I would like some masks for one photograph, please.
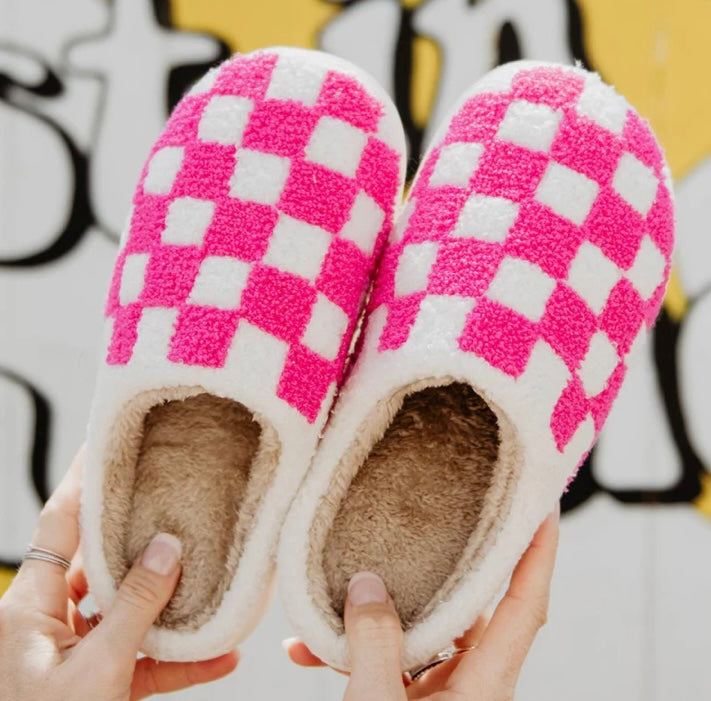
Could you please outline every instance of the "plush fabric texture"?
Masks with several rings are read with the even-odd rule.
[[[311,470],[289,514],[280,547],[281,591],[293,625],[314,653],[338,668],[349,668],[341,617],[345,581],[360,568],[380,573],[392,590],[406,630],[403,669],[423,664],[458,636],[495,597],[543,518],[549,513],[601,430],[635,352],[656,318],[668,279],[673,242],[673,206],[669,172],[657,141],[643,118],[596,75],[577,68],[518,61],[494,70],[468,92],[441,128],[423,160],[378,271],[356,363],[341,394]],[[489,409],[490,419],[460,403],[463,385]],[[423,391],[439,386],[432,405],[422,404]],[[467,455],[462,427],[478,440]],[[424,522],[409,521],[415,502]],[[413,416],[411,401],[421,406]],[[370,502],[362,494],[367,484]]]
[[[276,543],[286,510],[310,462],[339,385],[374,267],[388,238],[404,179],[405,140],[395,108],[380,86],[351,64],[319,52],[280,48],[234,57],[208,73],[178,104],[149,155],[138,184],[117,259],[106,306],[106,356],[99,374],[89,425],[82,516],[84,561],[90,586],[101,607],[109,605],[117,584],[156,531],[174,532],[184,544],[183,573],[174,598],[147,637],[144,652],[162,660],[206,659],[232,649],[257,623],[270,593]]]

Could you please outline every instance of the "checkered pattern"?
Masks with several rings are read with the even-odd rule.
[[[314,422],[331,387],[339,380],[370,274],[391,227],[402,156],[377,136],[386,108],[354,78],[339,71],[324,69],[323,58],[316,61],[266,51],[230,60],[201,80],[176,108],[149,157],[136,191],[130,228],[118,258],[105,311],[114,323],[106,362],[126,365],[146,345],[140,336],[152,333],[153,319],[169,320],[165,357],[170,363],[219,368],[241,351],[240,338],[260,336],[269,348],[276,344],[285,358],[276,381],[276,395]]]
[[[389,314],[378,344],[380,351],[395,350],[414,337],[444,333],[431,314],[433,308],[458,320],[456,328],[447,328],[460,351],[473,353],[518,381],[529,382],[531,372],[549,373],[550,387],[536,392],[536,398],[550,391],[550,426],[557,449],[563,452],[583,423],[593,422],[598,433],[624,380],[629,349],[656,317],[668,278],[673,240],[672,201],[662,154],[647,124],[596,76],[577,69],[538,66],[517,71],[508,91],[474,94],[453,118],[445,137],[427,156],[410,193],[407,221],[396,223],[397,239],[385,253],[371,301],[371,311],[384,304]]]

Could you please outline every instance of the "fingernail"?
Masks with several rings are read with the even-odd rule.
[[[290,637],[281,641],[281,645],[284,650],[288,653],[288,652],[290,648],[294,643],[299,642],[299,638],[295,637]]]
[[[350,579],[348,587],[348,597],[351,603],[357,606],[372,603],[385,603],[388,599],[388,594],[385,585],[379,576],[370,572],[358,572]]]
[[[561,505],[560,501],[557,501],[553,513],[557,517],[559,517],[561,512]]]
[[[147,569],[159,575],[165,576],[172,573],[177,567],[179,563],[182,551],[182,546],[180,540],[171,534],[165,533],[159,533],[152,540],[146,549],[141,559],[141,564]]]

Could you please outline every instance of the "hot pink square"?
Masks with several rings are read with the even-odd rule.
[[[518,376],[524,371],[539,333],[535,324],[509,308],[487,299],[483,298],[470,314],[459,342],[460,348],[465,351],[472,352],[481,357],[491,365],[514,377]]]
[[[511,101],[510,96],[496,93],[484,93],[476,95],[469,99],[452,120],[443,144],[458,142],[469,142],[488,143],[495,135]]]
[[[373,309],[383,304],[387,304],[393,299],[394,293],[394,282],[396,272],[403,246],[402,242],[392,244],[386,248],[380,262],[370,298],[369,307]]]
[[[409,219],[407,229],[402,240],[408,243],[435,240],[442,240],[448,237],[455,226],[461,211],[467,199],[467,191],[461,188],[449,186],[434,188],[423,188],[417,197],[415,208]]]
[[[126,306],[117,308],[115,312],[113,331],[107,354],[106,362],[110,365],[126,364],[130,361],[137,338],[137,326],[142,314],[143,306],[139,303],[134,303]]]
[[[357,187],[353,180],[320,165],[303,162],[293,162],[292,167],[278,206],[281,211],[292,217],[320,227],[335,234],[340,230],[350,214],[350,210],[355,199]]]
[[[276,154],[285,157],[299,156],[303,153],[318,118],[314,111],[294,101],[268,100],[256,106],[250,117],[249,122],[244,132],[241,145],[245,148]]]
[[[210,225],[205,235],[204,242],[205,255],[215,255],[232,256],[248,262],[260,260],[265,253],[279,214],[273,207],[253,202],[243,202],[237,199],[230,198],[220,201],[217,205]]]
[[[324,260],[321,272],[315,282],[316,289],[322,292],[345,311],[353,319],[356,315],[366,290],[370,268],[369,260],[355,244],[346,240],[335,238],[332,243]]]
[[[191,197],[215,201],[229,196],[230,182],[235,166],[235,148],[232,144],[227,146],[217,143],[193,142],[185,146],[183,165],[174,184],[171,195],[175,198],[180,197]]]
[[[196,96],[187,95],[178,103],[170,117],[163,132],[154,146],[153,151],[169,146],[180,146],[195,140],[197,137],[199,124],[205,107],[211,98],[211,94],[201,94]]]
[[[272,72],[278,58],[276,54],[263,53],[258,55],[242,57],[238,60],[227,62],[221,69],[213,90],[214,94],[229,94],[245,96],[255,100],[260,100],[264,97],[270,81]]]
[[[242,296],[241,313],[251,323],[265,331],[287,342],[295,342],[301,338],[310,317],[311,311],[316,298],[316,290],[304,279],[268,266],[256,265],[252,271]]]
[[[549,208],[535,200],[521,202],[518,216],[504,243],[504,250],[507,255],[526,259],[536,264],[553,277],[560,279],[566,276],[570,265],[583,239],[582,231],[571,222],[559,216]]]
[[[162,195],[144,194],[139,186],[133,199],[133,212],[130,224],[130,230],[125,249],[126,253],[144,253],[150,251],[161,242],[161,234],[165,226],[165,221],[171,197]]]
[[[621,362],[611,376],[605,389],[595,397],[589,400],[589,404],[590,410],[594,420],[596,432],[600,432],[608,416],[614,401],[618,394],[626,374],[626,366]]]
[[[641,162],[653,169],[657,177],[661,178],[662,174],[663,159],[662,154],[655,138],[646,122],[638,115],[629,110],[623,133],[626,149],[636,156]]]
[[[580,378],[574,377],[560,396],[551,417],[551,429],[559,451],[563,451],[588,413],[589,405]]]
[[[623,151],[621,140],[613,134],[590,120],[577,114],[574,110],[567,110],[551,147],[550,154],[552,159],[574,170],[603,185],[610,185],[617,165]]]
[[[641,216],[616,193],[610,187],[602,188],[583,226],[583,233],[590,241],[600,247],[607,257],[623,269],[628,269],[632,264],[636,256],[643,233],[643,222]]]
[[[600,319],[600,327],[617,346],[619,354],[624,354],[628,352],[643,322],[645,309],[643,301],[628,279],[622,278],[612,291]]]
[[[295,344],[289,351],[277,391],[277,395],[299,411],[312,423],[316,420],[327,395],[329,386],[336,378],[337,371],[334,363],[326,360],[300,344]]]
[[[424,291],[404,297],[394,299],[388,306],[387,322],[379,341],[379,351],[397,349],[406,342],[411,328],[414,323],[422,301],[426,295]]]
[[[513,79],[512,90],[512,95],[514,99],[546,104],[555,109],[570,106],[575,104],[584,87],[584,81],[581,76],[572,74],[562,66],[560,67],[540,67],[518,72]]]
[[[179,311],[175,332],[171,341],[168,359],[174,362],[215,368],[223,366],[238,324],[239,316],[237,311],[190,305],[186,305]]]
[[[503,197],[515,201],[531,198],[534,194],[549,162],[549,157],[545,153],[534,152],[514,144],[495,140],[482,156],[472,182],[473,191],[490,196]]]
[[[346,121],[359,128],[369,132],[377,131],[379,122],[383,112],[383,108],[377,100],[368,94],[362,85],[351,77],[335,72],[329,72],[324,81],[316,106],[319,113],[332,116]]]
[[[150,256],[146,269],[144,287],[139,300],[146,306],[154,306],[171,307],[176,306],[184,302],[190,293],[203,257],[199,248],[192,246],[161,246],[154,249]]]
[[[540,322],[540,331],[542,336],[565,362],[572,371],[578,368],[587,351],[590,339],[597,329],[597,317],[577,294],[565,284],[559,283],[556,289],[549,299],[547,304],[545,313]]]
[[[647,229],[651,237],[668,260],[670,258],[674,244],[674,209],[671,196],[665,185],[662,184],[657,191],[657,198],[651,208],[647,216]]]
[[[447,239],[440,246],[436,262],[430,274],[428,289],[429,294],[456,295],[467,297],[477,297],[484,293],[494,276],[503,257],[503,249],[500,244],[481,241],[474,239]]]
[[[393,204],[398,186],[399,160],[397,153],[383,142],[373,137],[370,137],[362,155],[356,175],[356,183],[387,212],[392,212]]]

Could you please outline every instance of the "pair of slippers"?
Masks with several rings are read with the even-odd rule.
[[[403,670],[424,664],[453,640],[488,606],[595,440],[623,383],[629,360],[656,318],[668,279],[673,241],[673,210],[669,171],[649,126],[611,88],[580,68],[521,61],[496,68],[466,93],[438,133],[401,208],[406,148],[395,106],[372,78],[342,60],[317,52],[279,47],[233,58],[207,74],[177,106],[142,171],[106,303],[107,355],[99,374],[89,427],[82,510],[83,556],[89,584],[100,606],[108,606],[122,577],[156,532],[173,532],[183,543],[183,573],[175,595],[145,640],[144,652],[163,660],[193,660],[221,654],[247,637],[265,609],[277,560],[281,595],[294,628],[314,653],[336,668],[349,669],[342,617],[347,580],[358,571],[376,571],[389,589],[406,631]]]

